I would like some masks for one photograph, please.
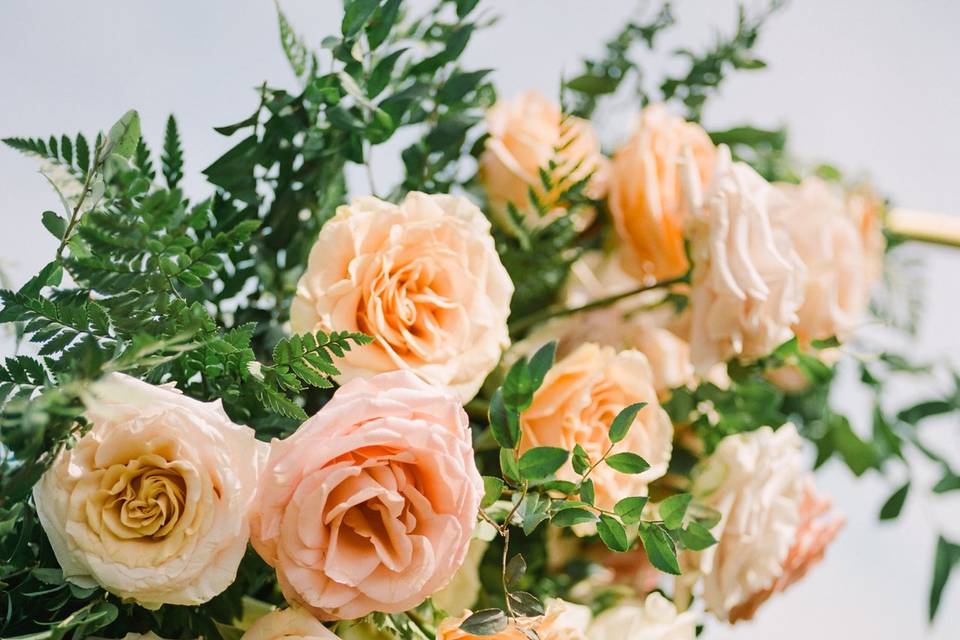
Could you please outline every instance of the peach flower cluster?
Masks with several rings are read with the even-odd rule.
[[[351,350],[338,363],[341,383],[387,371],[407,369],[431,384],[453,387],[465,401],[470,399],[499,360],[503,349],[509,344],[506,324],[513,286],[495,250],[489,223],[483,213],[465,198],[445,195],[429,195],[413,192],[399,206],[371,197],[359,198],[339,208],[335,217],[324,225],[311,253],[291,308],[291,328],[298,333],[333,330],[362,332],[375,337],[371,344]]]
[[[559,107],[540,93],[528,91],[511,100],[501,100],[491,108],[486,117],[488,136],[479,163],[479,175],[488,195],[492,216],[509,227],[506,211],[509,203],[514,205],[524,218],[525,223],[532,227],[548,223],[563,207],[557,199],[563,190],[590,176],[586,193],[597,199],[604,195],[608,160],[601,154],[598,140],[589,122],[575,117],[564,118]],[[529,192],[531,188],[554,212],[541,218],[530,203]],[[555,189],[546,193],[540,177],[540,170],[548,171]],[[589,222],[589,218],[580,218],[582,227]],[[550,170],[551,160],[556,167]]]
[[[786,424],[775,431],[769,427],[725,438],[704,464],[694,482],[694,493],[704,504],[718,510],[722,516],[720,523],[712,531],[719,543],[687,560],[703,577],[703,596],[707,609],[719,618],[733,622],[751,617],[762,602],[791,584],[822,558],[826,548],[842,526],[842,518],[828,514],[830,504],[813,493],[811,478],[804,470],[800,438],[792,424]]]
[[[599,460],[611,445],[608,433],[611,422],[622,409],[637,402],[649,403],[638,414],[632,427],[624,439],[614,445],[611,453],[628,451],[641,455],[652,467],[641,474],[625,475],[603,465],[597,466],[591,474],[596,489],[596,506],[610,510],[621,498],[646,494],[649,483],[665,474],[672,450],[673,428],[668,416],[658,402],[647,360],[640,352],[629,350],[617,352],[612,348],[586,342],[551,368],[528,409],[521,414],[521,450],[542,446],[561,447],[570,452],[577,444],[581,445],[593,461]],[[556,474],[560,478],[574,481],[577,477],[569,460]]]
[[[296,608],[287,608],[269,613],[259,618],[243,635],[241,640],[335,640],[339,637],[328,629],[310,613],[302,609]]]
[[[266,445],[255,440],[253,429],[232,423],[218,402],[204,403],[185,396],[173,388],[153,386],[122,374],[112,374],[92,387],[84,417],[93,425],[72,449],[63,451],[32,491],[39,518],[67,580],[88,587],[98,584],[110,592],[152,608],[165,604],[195,605],[213,598],[233,582],[248,541],[248,521]]]
[[[288,438],[273,442],[259,490],[251,534],[254,547],[265,561],[276,569],[280,587],[289,602],[305,608],[321,619],[354,619],[375,611],[393,613],[414,607],[449,581],[465,559],[484,488],[475,464],[466,414],[454,393],[425,384],[410,372],[399,371],[351,381],[340,388],[330,402]]]

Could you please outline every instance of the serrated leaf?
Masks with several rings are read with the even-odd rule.
[[[612,443],[620,442],[628,433],[635,420],[637,415],[640,410],[647,406],[647,402],[639,402],[630,405],[621,410],[614,419],[609,429],[609,438]]]
[[[642,473],[649,469],[650,465],[640,455],[630,452],[622,452],[607,457],[604,462],[610,467],[617,471],[627,474],[637,474]]]
[[[594,483],[592,479],[587,479],[582,482],[579,493],[581,499],[589,505],[593,505],[595,502],[595,496]]]

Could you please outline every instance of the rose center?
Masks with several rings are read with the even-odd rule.
[[[186,501],[187,489],[182,475],[160,456],[146,455],[122,465],[114,465],[107,470],[101,484],[102,512],[103,522],[120,538],[145,538],[160,539],[168,535],[178,523]]]
[[[365,291],[358,310],[358,326],[361,331],[385,339],[399,355],[429,353],[433,350],[427,346],[438,339],[442,332],[444,310],[454,306],[443,293],[442,280],[433,268],[416,260],[401,266],[383,263]]]

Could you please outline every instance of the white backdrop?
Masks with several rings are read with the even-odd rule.
[[[759,48],[772,69],[731,79],[706,113],[707,125],[718,128],[746,121],[769,126],[788,124],[793,151],[806,160],[828,160],[847,170],[866,173],[900,204],[960,214],[957,150],[960,143],[960,80],[958,76],[960,4],[952,0],[901,2],[889,0],[795,0],[766,31]],[[146,138],[158,146],[167,113],[177,114],[187,153],[186,191],[200,197],[208,192],[198,173],[230,144],[210,128],[246,117],[257,104],[253,88],[265,79],[276,85],[294,86],[277,39],[273,3],[263,0],[168,0],[162,3],[110,0],[96,2],[6,0],[0,7],[0,137],[98,130],[132,107],[141,111]],[[937,624],[929,628],[925,613],[935,531],[941,528],[960,540],[960,500],[910,500],[900,521],[882,526],[875,521],[879,506],[895,486],[871,475],[855,482],[844,468],[830,464],[818,478],[848,517],[847,527],[822,564],[808,578],[762,608],[755,621],[732,628],[711,623],[705,638],[742,640],[868,637],[878,640],[913,638],[955,639],[960,622],[960,583],[948,587]],[[532,87],[554,96],[560,74],[576,72],[581,55],[594,54],[636,4],[634,0],[487,0],[484,4],[504,17],[495,27],[478,36],[468,52],[471,65],[496,68],[497,86],[504,96]],[[31,161],[0,148],[0,265],[17,286],[51,256],[56,245],[38,222],[41,210],[55,208],[56,200]],[[925,249],[916,252],[927,260],[927,309],[917,352],[960,362],[960,339],[955,318],[960,311],[960,251]],[[688,0],[678,3],[681,22],[664,43],[707,44],[714,26],[730,30],[734,5],[727,0]],[[340,26],[337,0],[280,0],[297,29],[315,43]],[[960,458],[960,431],[956,419],[926,424],[924,436],[943,444],[954,459]],[[385,150],[377,155],[378,182],[385,185],[398,171],[398,160]],[[837,401],[858,411],[856,393],[842,385]],[[913,484],[926,487],[936,479],[931,471]],[[664,62],[656,59],[649,70],[656,77]]]

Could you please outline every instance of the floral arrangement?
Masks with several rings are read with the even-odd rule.
[[[460,59],[473,34],[495,19],[475,0],[438,0],[420,15],[400,0],[345,0],[341,31],[310,48],[278,9],[281,45],[302,85],[291,91],[263,85],[253,114],[217,131],[238,141],[205,171],[213,195],[193,201],[179,189],[186,167],[176,121],[170,117],[159,157],[150,152],[133,110],[103,134],[3,140],[39,161],[64,210],[42,212],[41,222],[60,242],[48,264],[20,288],[0,291],[0,320],[13,329],[18,350],[0,366],[0,590],[0,636],[31,638],[387,639],[691,639],[706,625],[744,621],[820,563],[844,525],[812,470],[835,456],[855,474],[901,474],[925,460],[943,471],[934,494],[960,489],[960,477],[916,428],[926,418],[960,411],[960,377],[909,406],[891,407],[884,392],[907,376],[945,376],[945,364],[918,363],[889,345],[908,343],[919,309],[897,247],[910,238],[957,244],[958,239],[890,206],[876,191],[828,166],[806,166],[788,153],[785,131],[742,126],[715,132],[701,124],[702,107],[729,73],[763,68],[752,49],[769,14],[741,11],[734,31],[701,51],[681,50],[688,71],[651,88],[645,59],[674,20],[669,6],[626,19],[622,29],[551,98],[535,93],[498,97],[487,70],[465,68]],[[855,372],[875,401],[870,435],[831,407],[828,398],[838,365]],[[370,165],[373,148],[402,139],[403,178],[389,190],[348,188],[347,172]],[[608,150],[591,124],[613,95],[635,112],[635,121]],[[933,618],[960,546],[940,535],[930,596]],[[912,489],[907,481],[879,509],[880,520],[896,518]],[[880,340],[854,332],[868,322],[885,327]]]

